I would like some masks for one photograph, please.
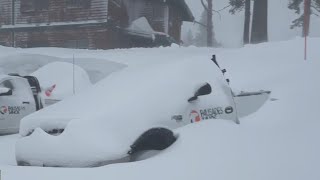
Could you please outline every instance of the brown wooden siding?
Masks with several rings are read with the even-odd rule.
[[[127,11],[127,10],[123,1],[120,1],[110,0],[108,6],[108,20],[111,21],[112,24],[116,26],[122,27],[124,28],[129,26],[129,17]]]
[[[132,21],[142,17],[146,17],[152,27],[155,31],[167,33],[179,42],[180,41],[182,20],[181,9],[174,4],[161,0],[88,0],[90,3],[80,7],[75,6],[73,7],[67,6],[67,0],[43,0],[48,2],[47,7],[30,9],[31,5],[27,3],[32,0],[15,0],[14,10],[16,13],[14,21],[16,25],[30,24],[36,25],[41,23],[42,26],[47,23],[48,27],[33,27],[26,29],[19,28],[6,30],[5,27],[0,33],[0,43],[10,46],[14,45],[11,31],[15,31],[16,47],[36,47],[40,46],[57,47],[62,47],[77,46],[86,47],[90,49],[100,49],[123,48],[134,46],[135,42],[144,43],[145,41],[143,38],[138,40],[132,37],[127,36],[123,33]],[[10,25],[12,20],[11,16],[12,12],[12,0],[0,0],[0,25]],[[53,22],[58,23],[64,23],[63,28],[62,26],[56,27],[51,26]],[[88,25],[84,22],[89,21],[100,22]],[[84,24],[79,25],[71,24],[71,22],[83,22]],[[152,47],[152,42],[148,44]]]
[[[20,1],[16,1],[15,5],[16,13],[16,24],[44,23],[59,22],[85,21],[88,20],[107,20],[108,0],[90,0],[90,6],[86,7],[67,7],[66,0],[49,0],[49,6],[48,10],[31,11],[27,12],[22,12],[20,8],[21,6],[21,1],[25,1],[27,0],[20,0]]]
[[[12,46],[12,35],[9,31],[8,33],[0,33],[0,45],[5,46]]]
[[[181,40],[181,34],[182,18],[178,9],[174,7],[170,7],[169,14],[169,35],[173,37],[177,42],[180,42]]]
[[[15,34],[16,40],[16,46],[25,48],[36,47],[57,47],[76,48],[99,49],[107,49],[120,48],[126,45],[125,41],[121,41],[118,37],[121,36],[121,32],[115,29],[111,29],[100,27],[81,27],[83,28],[60,30],[53,30],[30,32],[19,32]]]
[[[12,4],[11,6],[12,1],[10,0],[0,0],[0,25],[7,25],[11,24],[11,20],[12,16],[11,11],[12,13]]]
[[[152,28],[156,31],[161,32],[165,32],[165,21],[164,17],[165,11],[166,6],[168,6],[165,2],[161,1],[151,1],[147,0],[146,2],[145,0],[145,5],[144,9],[140,12],[140,17],[146,17],[150,24]]]

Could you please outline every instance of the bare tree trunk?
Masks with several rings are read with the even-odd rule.
[[[267,42],[268,40],[268,0],[255,0],[254,3],[253,18],[252,23],[251,42],[251,43],[255,44],[256,43]]]
[[[250,42],[250,36],[249,38],[250,32],[250,23],[251,17],[250,19],[251,13],[250,11],[251,7],[251,3],[250,1],[252,0],[245,0],[245,17],[244,28],[243,43],[245,44],[249,44]]]
[[[213,47],[213,26],[212,13],[213,11],[212,0],[207,0],[208,4],[207,19],[207,46],[209,47]]]
[[[311,4],[311,0],[305,0],[304,9],[304,17],[303,28],[303,32],[302,32],[304,37],[309,35],[310,23],[310,18],[311,8],[310,10]]]

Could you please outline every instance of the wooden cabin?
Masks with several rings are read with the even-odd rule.
[[[139,47],[152,47],[169,44],[172,42],[180,43],[181,29],[183,21],[193,21],[194,17],[184,0],[80,0],[0,0],[0,45],[26,48],[37,47],[61,47],[70,48],[103,49]]]

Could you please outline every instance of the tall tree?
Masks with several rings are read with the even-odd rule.
[[[252,19],[251,40],[250,37],[250,31],[251,11],[250,13],[251,5],[251,0],[229,0],[229,5],[230,3],[231,9],[228,11],[233,14],[234,14],[245,9],[245,16],[244,29],[243,40],[244,44],[250,43],[258,43],[268,41],[268,0],[254,0],[253,13]]]
[[[231,9],[228,11],[233,14],[234,14],[239,11],[243,11],[241,10],[245,9],[245,17],[244,26],[243,43],[245,44],[249,44],[250,42],[250,28],[251,14],[250,9],[251,11],[251,0],[229,0],[229,5],[230,3]]]
[[[207,46],[209,47],[213,47],[213,14],[212,16],[213,11],[213,7],[212,0],[207,0],[208,4],[207,11]]]
[[[251,43],[259,43],[268,41],[268,0],[255,0],[254,2],[252,24],[251,39]]]
[[[320,0],[315,0],[315,8],[317,12],[320,12]],[[315,14],[316,16],[320,16],[319,14]]]
[[[206,47],[207,45],[207,37],[208,39],[207,32],[207,16],[208,14],[206,10],[204,10],[201,15],[200,21],[198,23],[198,31],[194,39],[194,42],[196,46],[201,47]],[[212,31],[212,38],[213,46],[216,47],[217,45],[217,41],[215,40],[214,31]]]
[[[291,29],[298,27],[302,27],[303,29],[302,35],[309,35],[310,27],[310,19],[311,15],[314,15],[319,16],[320,8],[320,0],[305,0],[307,1],[301,0],[290,0],[288,6],[289,9],[294,10],[296,14],[300,14],[300,16],[296,19],[292,21]],[[301,13],[301,7],[303,7],[303,13]]]

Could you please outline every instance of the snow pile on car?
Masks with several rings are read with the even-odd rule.
[[[40,68],[36,71],[30,75],[37,77],[39,81],[40,85],[42,89],[42,96],[46,99],[55,99],[60,100],[73,95],[73,94],[78,93],[86,89],[92,85],[89,78],[88,73],[79,66],[64,62],[52,62]]]
[[[192,109],[188,108],[195,108],[197,104],[190,104],[186,101],[194,95],[195,91],[207,82],[213,82],[214,89],[214,93],[221,94],[216,100],[221,102],[222,107],[228,103],[227,97],[223,95],[226,82],[217,66],[211,60],[203,59],[196,60],[173,61],[170,63],[142,66],[144,67],[130,67],[120,72],[111,75],[94,86],[87,91],[21,119],[20,134],[25,136],[34,130],[35,127],[42,127],[36,129],[31,135],[20,140],[17,144],[16,153],[18,159],[37,159],[40,163],[43,158],[48,165],[60,164],[64,166],[87,166],[95,162],[112,160],[125,157],[130,149],[130,145],[143,133],[148,130],[155,127],[168,127],[171,129],[182,125],[173,120],[169,119],[174,115],[179,115],[183,116],[185,120],[184,124],[190,123],[188,116]],[[66,127],[63,133],[59,136],[50,136],[42,130],[49,131],[57,127],[61,127],[64,122]],[[74,147],[79,147],[77,152],[72,151]],[[60,155],[65,154],[67,158]],[[41,157],[42,153],[46,157]]]

